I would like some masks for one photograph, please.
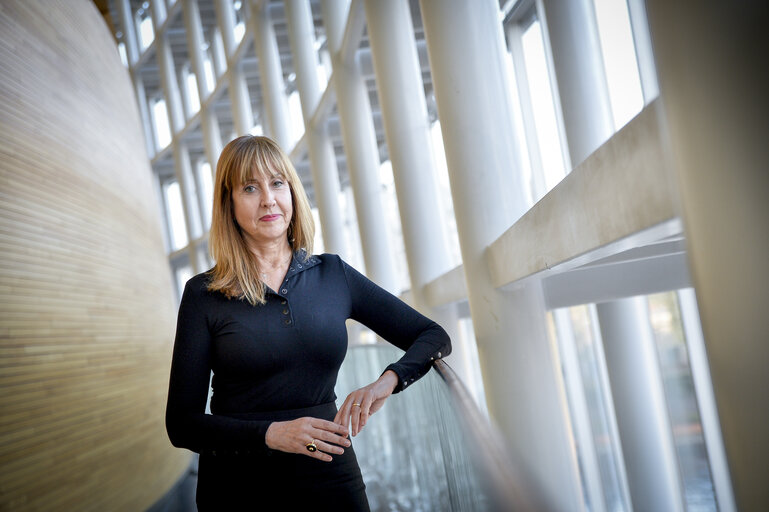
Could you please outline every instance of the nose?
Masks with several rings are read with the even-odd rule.
[[[271,206],[275,204],[275,199],[274,192],[268,186],[262,196],[262,205],[266,207]]]

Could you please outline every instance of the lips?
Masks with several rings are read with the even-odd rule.
[[[274,221],[280,218],[281,216],[277,214],[272,214],[270,215],[266,215],[260,218],[261,221],[269,222]]]

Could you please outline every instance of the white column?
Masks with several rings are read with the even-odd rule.
[[[142,123],[144,129],[143,131],[146,149],[149,157],[152,158],[156,152],[155,143],[152,137],[153,131],[152,125],[148,108],[148,104],[144,87],[143,80],[140,73],[132,71],[132,79],[136,96]]]
[[[583,382],[578,352],[568,308],[563,308],[552,311],[559,349],[560,358],[564,368],[565,387],[571,406],[574,434],[581,449],[580,453],[581,457],[584,481],[589,500],[591,512],[606,512],[607,506],[602,486],[600,468],[589,413],[588,403]]]
[[[304,119],[315,197],[321,221],[324,245],[327,252],[340,254],[343,258],[347,256],[339,197],[340,188],[336,158],[331,140],[327,132],[325,120],[321,120],[315,127],[310,123],[321,95],[316,69],[317,57],[314,47],[314,30],[309,6],[305,0],[286,0],[285,7],[291,50]]]
[[[227,58],[222,36],[220,29],[216,28],[212,33],[210,43],[210,49],[213,68],[215,77],[218,79],[225,75],[227,71]]]
[[[241,69],[241,63],[228,60],[227,72],[229,80],[228,89],[235,126],[236,134],[241,135],[249,133],[254,124],[253,114],[247,85]],[[214,0],[218,24],[224,45],[224,49],[227,59],[232,59],[237,49],[234,34],[235,19],[231,0]]]
[[[627,0],[629,15],[642,89],[645,106],[659,96],[659,90],[653,52],[649,30],[645,4],[644,0]]]
[[[174,163],[174,170],[176,178],[179,183],[186,228],[188,239],[187,251],[191,269],[194,275],[201,271],[196,251],[196,245],[192,241],[200,236],[200,230],[199,215],[197,215],[196,203],[192,196],[192,188],[190,184],[190,163],[188,150],[185,144],[180,141],[174,140],[172,144]]]
[[[425,285],[452,268],[445,231],[436,220],[442,218],[437,193],[438,188],[432,155],[429,122],[424,93],[424,89],[409,5],[407,0],[388,1],[366,0],[365,7],[367,26],[389,154],[392,164],[411,285],[411,292],[416,307],[442,324],[454,341],[454,360],[458,362],[466,360],[461,354],[465,348],[457,344],[459,340],[456,309],[455,305],[431,312],[426,306],[422,291]],[[465,380],[469,372],[461,363],[456,369]]]
[[[292,141],[282,68],[274,28],[270,17],[268,2],[251,1],[251,21],[254,34],[254,44],[257,55],[262,93],[262,102],[266,120],[265,131],[283,148],[288,151]]]
[[[184,116],[178,83],[176,79],[175,67],[171,48],[167,38],[167,34],[163,33],[156,33],[155,44],[162,89],[163,89],[169,120],[169,125],[174,135],[180,132],[185,124]]]
[[[153,25],[154,32],[156,37],[160,32],[160,28],[164,23],[166,19],[166,13],[167,15],[166,7],[163,0],[150,0],[150,7]]]
[[[179,69],[177,76],[177,81],[179,85],[180,96],[183,107],[183,112],[185,121],[192,118],[195,113],[192,110],[191,100],[189,94],[186,82],[186,73],[184,69]]]
[[[612,135],[614,131],[612,116],[593,4],[591,0],[542,0],[552,54],[572,168],[578,165]]]
[[[210,93],[205,76],[204,38],[199,8],[198,0],[184,0],[183,9],[183,16],[187,38],[188,50],[190,57],[191,66],[196,78],[196,82],[201,105],[201,126],[203,133],[203,141],[207,159],[214,174],[218,159],[222,149],[221,136],[218,121],[212,105],[205,103]]]
[[[498,290],[492,285],[485,258],[486,248],[525,211],[526,201],[513,148],[514,130],[510,113],[508,78],[504,70],[504,48],[498,3],[493,0],[470,2],[459,0],[420,0],[420,4],[450,179],[470,306],[490,412],[498,424],[520,469],[532,482],[526,487],[541,501],[540,510],[579,510],[582,503],[579,474],[558,384],[560,369],[556,367],[546,333],[544,298],[539,283],[522,285],[509,292]]]
[[[332,79],[336,94],[349,178],[353,190],[364,261],[368,277],[387,290],[397,294],[399,290],[389,241],[379,178],[379,159],[378,148],[367,87],[356,59],[348,62],[340,53],[350,3],[345,0],[321,0],[321,7],[333,68]]]
[[[691,370],[708,457],[719,512],[733,512],[737,510],[734,500],[734,496],[729,474],[728,466],[718,415],[708,361],[694,289],[688,288],[677,291],[683,327]]]
[[[127,58],[130,68],[138,60],[139,54],[139,50],[133,15],[130,4],[130,0],[120,0],[117,7],[120,25],[123,33],[123,41],[125,45]]]
[[[654,337],[649,319],[648,306],[645,297],[635,297],[596,305],[604,350],[622,447],[633,510],[663,510],[672,512],[685,510],[680,476],[670,420],[665,398],[662,379]]]

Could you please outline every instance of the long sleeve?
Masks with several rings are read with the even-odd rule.
[[[448,355],[451,351],[450,339],[444,329],[362,275],[343,261],[343,267],[352,302],[352,318],[370,328],[384,339],[406,352],[398,361],[385,368],[395,372],[400,378],[394,392],[399,392],[423,376],[430,368],[434,360]]]
[[[205,414],[211,371],[212,339],[204,308],[200,304],[204,294],[201,280],[194,278],[187,283],[180,305],[173,355],[166,413],[166,426],[169,437],[174,446],[202,453],[206,452],[243,454],[248,453],[257,454],[270,452],[265,443],[265,435],[271,421],[241,420],[219,415]]]

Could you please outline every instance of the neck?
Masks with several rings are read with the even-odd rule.
[[[265,268],[277,267],[289,260],[292,254],[292,250],[287,240],[283,240],[268,244],[261,244],[258,246],[250,246],[250,251],[257,261],[260,267]]]

